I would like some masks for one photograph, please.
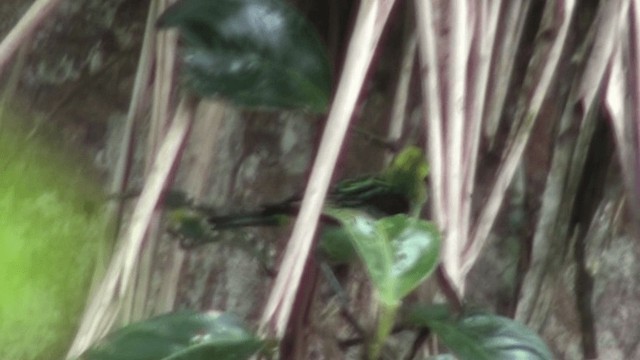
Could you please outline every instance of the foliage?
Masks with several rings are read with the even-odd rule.
[[[554,359],[546,345],[539,336],[525,326],[511,319],[487,313],[477,312],[468,312],[458,315],[451,312],[447,305],[435,304],[434,305],[422,306],[415,305],[408,309],[406,315],[406,321],[414,325],[429,328],[460,360],[509,360],[513,359],[532,360],[549,360]]]
[[[329,74],[326,57],[316,36],[301,16],[278,0],[221,0],[217,1],[185,0],[171,7],[159,18],[158,25],[162,28],[179,27],[184,40],[183,71],[187,86],[200,96],[222,96],[239,105],[262,108],[299,108],[323,112],[329,100]],[[424,181],[429,172],[422,150],[415,146],[404,150],[381,175],[338,184],[329,195],[324,214],[340,223],[342,233],[327,238],[335,242],[329,252],[333,250],[344,260],[353,248],[364,265],[380,302],[374,329],[365,329],[366,357],[374,360],[379,357],[396,321],[397,313],[407,296],[433,273],[440,261],[441,234],[435,224],[417,218],[427,198]],[[417,326],[430,328],[455,353],[465,358],[513,355],[522,349],[538,351],[539,359],[549,358],[545,345],[525,328],[509,320],[491,315],[455,315],[442,318],[418,318]],[[114,333],[87,353],[83,359],[113,359],[98,354],[122,357],[134,348],[131,360],[144,359],[150,352],[156,358],[196,359],[199,355],[191,346],[194,331],[201,338],[201,328],[185,329],[174,325],[175,314],[131,325]],[[200,241],[216,235],[214,231],[246,226],[281,224],[283,217],[294,216],[299,197],[265,208],[246,216],[226,215],[206,215],[201,211],[180,209],[169,214],[177,233]],[[390,194],[402,196],[400,210],[389,211],[388,207],[372,205],[371,199],[388,198]],[[212,351],[220,355],[220,342],[227,346],[227,334],[206,332]],[[249,341],[245,353],[236,355],[244,359],[259,348],[257,337],[244,333]],[[187,315],[198,317],[196,312]]]
[[[343,228],[343,232],[363,262],[381,302],[376,329],[372,338],[367,340],[369,359],[377,359],[396,321],[396,313],[404,298],[433,272],[438,263],[440,244],[440,234],[432,223],[403,215],[397,215],[376,220],[360,210],[337,208],[327,208],[326,214],[338,220]],[[88,360],[199,359],[203,356],[219,359],[247,359],[262,346],[259,340],[226,315],[212,316],[191,312],[166,315],[130,325],[113,333],[79,359]],[[404,322],[414,326],[430,329],[455,354],[461,359],[532,359],[547,360],[552,358],[544,342],[530,330],[513,320],[486,313],[467,313],[459,315],[450,312],[446,305],[414,306],[404,311]]]
[[[295,10],[280,0],[183,0],[166,10],[157,22],[161,28],[178,27],[185,41],[185,47],[183,51],[183,74],[189,88],[200,96],[222,96],[241,106],[268,108],[301,108],[316,112],[324,112],[329,102],[331,80],[328,60],[324,48],[312,26]]]
[[[393,160],[389,167],[380,173],[340,181],[331,189],[327,199],[327,207],[336,208],[351,208],[360,209],[375,217],[405,213],[418,213],[426,200],[425,180],[428,173],[428,167],[422,150],[414,146],[406,146]],[[278,203],[262,205],[257,211],[220,215],[209,206],[198,205],[179,191],[171,191],[167,193],[165,204],[170,210],[168,220],[170,231],[179,238],[182,248],[190,248],[210,242],[216,242],[219,237],[218,231],[251,226],[279,226],[286,225],[291,217],[298,213],[301,196],[295,195]],[[329,260],[339,263],[353,258],[348,254],[353,252],[341,229],[330,226],[323,228],[321,249]]]
[[[376,220],[361,212],[349,209],[329,209],[325,212],[338,219],[349,235],[357,252],[364,263],[381,303],[375,335],[370,341],[368,355],[370,359],[377,359],[382,348],[395,322],[396,311],[404,298],[427,278],[437,266],[440,248],[440,236],[435,226],[428,222],[403,215],[397,215]]]
[[[375,214],[370,209],[345,209],[354,198],[332,198],[324,213],[340,221],[343,231],[337,242],[347,240],[363,261],[382,305],[374,337],[368,340],[370,358],[376,358],[393,325],[396,312],[407,295],[433,272],[439,261],[454,291],[463,293],[466,277],[482,250],[534,126],[552,86],[553,73],[563,69],[563,57],[568,55],[584,74],[570,85],[570,96],[559,96],[570,111],[558,106],[559,113],[566,113],[558,127],[558,149],[552,163],[569,163],[567,154],[576,154],[567,168],[582,170],[582,149],[564,146],[575,141],[569,124],[580,124],[579,129],[591,129],[589,117],[597,111],[595,90],[582,91],[585,83],[609,95],[625,92],[620,77],[627,62],[620,54],[634,54],[636,49],[591,46],[592,38],[610,40],[624,34],[624,26],[607,26],[611,12],[626,17],[626,9],[577,5],[576,1],[534,4],[524,3],[486,4],[469,11],[470,2],[457,2],[448,7],[425,1],[415,1],[415,29],[421,53],[419,73],[424,95],[423,106],[433,169],[433,217],[438,226],[416,218],[427,197],[423,187],[412,186],[423,181],[429,169],[406,160],[404,167],[417,177],[405,177],[410,201],[405,215]],[[161,28],[178,27],[183,37],[183,76],[189,89],[200,96],[227,98],[237,105],[253,108],[296,109],[325,112],[330,96],[330,71],[323,47],[314,31],[299,14],[279,0],[184,0],[169,8],[157,22]],[[430,329],[461,358],[510,358],[516,356],[550,357],[547,348],[532,333],[511,320],[487,314],[448,314],[443,317],[422,317],[416,325]],[[343,76],[344,92],[338,91],[337,104],[330,112],[347,123],[354,110],[342,103],[355,103],[363,84],[367,67],[349,82],[352,57],[371,57],[393,1],[361,2]],[[486,205],[472,202],[481,146],[485,142],[506,144]],[[537,43],[531,54],[532,63],[516,64],[504,54],[514,54],[523,31],[530,15],[545,12],[534,31]],[[107,339],[100,349],[108,349],[114,340],[118,347],[137,335],[156,332],[174,319],[172,315],[133,325]],[[175,213],[181,232],[193,237],[208,237],[212,219],[185,212]],[[607,105],[617,129],[618,141],[629,126],[619,110],[625,106],[609,97]],[[561,202],[571,205],[579,175],[568,173],[553,177],[568,190],[552,192],[568,194]],[[508,139],[495,138],[509,100],[517,102]],[[380,177],[369,181],[342,184],[346,195],[379,190]],[[571,30],[579,29],[580,51],[565,46]],[[527,73],[522,82],[509,79],[511,69],[521,66]],[[552,205],[543,210],[545,219],[556,219],[562,207]],[[523,83],[521,95],[507,96],[507,83]],[[39,206],[54,210],[60,199],[45,196]],[[584,60],[592,47],[601,53],[599,64]],[[588,130],[580,130],[579,144],[589,142]],[[162,340],[151,347],[154,352],[172,343]],[[572,229],[560,220],[548,228]],[[627,187],[635,183],[626,165]],[[439,257],[441,243],[438,228],[443,231],[443,257]],[[583,26],[600,10],[592,26]],[[249,226],[254,219],[246,219],[237,226]],[[307,254],[303,252],[297,264],[303,263]],[[619,84],[607,84],[609,75]],[[132,261],[121,262],[130,271]],[[415,58],[415,52],[408,51],[407,59]],[[126,260],[134,258],[137,252],[132,250]],[[326,190],[310,186],[309,192]],[[297,289],[297,280],[292,280],[291,289]],[[135,351],[150,349],[134,345]],[[281,213],[272,221],[280,224]],[[142,234],[147,224],[137,227]],[[354,208],[362,205],[356,197]],[[406,68],[417,68],[411,61]],[[560,140],[560,133],[571,139]],[[575,75],[571,68],[566,77]],[[550,240],[564,236],[547,236]]]
[[[364,213],[356,210],[344,209],[329,209],[325,212],[339,220],[349,235],[357,252],[364,263],[381,300],[386,306],[395,306],[432,273],[438,262],[440,246],[440,235],[434,225],[428,222],[403,215],[397,215],[376,220]]]
[[[80,357],[79,360],[194,360],[198,359],[235,360],[247,359],[263,346],[262,342],[245,329],[243,325],[232,315],[223,313],[201,313],[190,311],[183,311],[163,315],[129,325],[109,335]]]
[[[101,210],[101,193],[94,177],[90,177],[84,160],[74,155],[58,141],[47,138],[40,133],[30,134],[26,125],[31,121],[2,108],[3,113],[0,117],[0,151],[3,155],[0,161],[1,174],[0,179],[0,332],[0,359],[49,359],[62,357],[68,337],[72,335],[87,292],[87,286],[95,264],[97,251],[105,237],[105,217]]]

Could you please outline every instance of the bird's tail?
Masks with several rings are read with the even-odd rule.
[[[181,247],[188,249],[192,248],[196,246],[212,242],[216,242],[219,238],[219,231],[235,229],[245,227],[268,226],[276,226],[286,223],[288,216],[281,214],[268,214],[263,212],[247,213],[233,215],[209,216],[200,212],[185,208],[174,210],[169,213],[168,227],[168,231],[179,239]]]
[[[267,213],[263,211],[258,212],[237,214],[217,216],[210,216],[205,219],[211,230],[222,230],[246,227],[273,226],[280,226],[286,224],[289,216],[281,213]]]

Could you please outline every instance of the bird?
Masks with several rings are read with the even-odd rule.
[[[426,184],[429,168],[421,148],[414,146],[408,146],[401,150],[394,158],[388,167],[378,174],[359,177],[340,181],[330,189],[324,207],[329,208],[348,208],[361,210],[372,217],[377,218],[399,214],[418,216],[427,198]],[[301,199],[301,195],[295,195],[283,201],[264,205],[254,211],[221,215],[213,214],[211,208],[200,206],[179,206],[169,211],[168,222],[169,232],[180,239],[180,244],[185,250],[215,241],[220,231],[249,227],[280,226],[286,225],[298,213]],[[323,245],[329,253],[336,252],[335,256],[340,257],[343,235],[337,226],[325,226],[323,233],[328,240]],[[325,214],[323,221],[332,225],[338,224]]]

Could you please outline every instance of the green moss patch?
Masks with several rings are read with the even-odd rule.
[[[86,161],[62,146],[55,136],[42,136],[40,130],[34,135],[25,119],[5,111],[0,118],[0,201],[0,359],[41,360],[62,358],[76,327],[83,308],[98,251],[105,238],[105,218],[103,213],[100,188]]]

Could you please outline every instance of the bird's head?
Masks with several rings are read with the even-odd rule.
[[[410,146],[403,149],[393,160],[390,166],[385,172],[385,178],[397,189],[407,195],[411,203],[411,213],[418,212],[427,199],[427,194],[425,186],[425,180],[429,173],[429,167],[424,154],[423,150],[415,146]]]

